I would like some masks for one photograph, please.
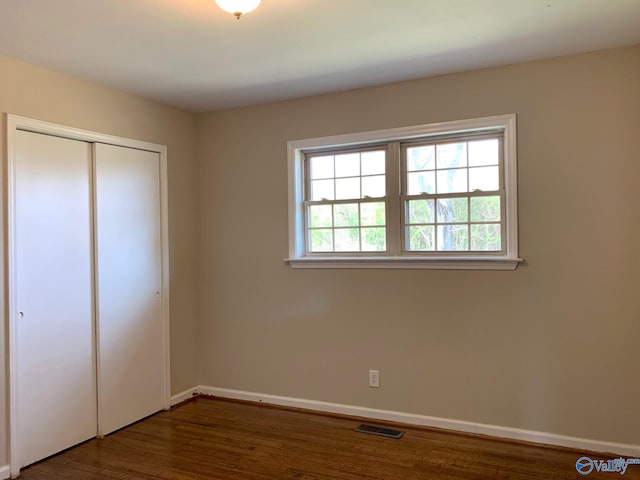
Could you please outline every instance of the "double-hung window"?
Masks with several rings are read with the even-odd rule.
[[[383,253],[387,251],[386,156],[386,146],[372,146],[353,150],[325,151],[305,154],[305,188],[304,215],[306,224],[305,233],[305,247],[308,254],[365,253]]]
[[[520,260],[517,255],[517,203],[515,115],[502,116],[289,142],[289,185],[290,255],[287,260],[292,267],[323,268],[411,268],[514,269]]]

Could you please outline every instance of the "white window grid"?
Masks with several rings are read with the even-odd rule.
[[[304,152],[304,218],[305,254],[313,256],[358,255],[368,256],[388,254],[388,229],[390,218],[389,210],[388,157],[388,145],[384,143],[376,143],[362,146],[356,148],[326,149],[309,152]],[[385,195],[377,197],[363,196],[363,179],[382,175],[377,173],[362,175],[362,159],[360,165],[360,175],[336,177],[335,156],[356,153],[360,154],[374,151],[385,151]],[[325,180],[333,180],[333,199],[311,200],[312,189],[311,182],[311,162],[314,157],[322,157],[324,156],[334,156],[333,177],[326,177]],[[335,206],[348,204],[358,204],[359,226],[335,226]],[[368,228],[383,228],[385,232],[385,250],[363,250],[362,241],[362,230]],[[385,223],[380,225],[376,224],[362,224],[362,205],[368,203],[385,203]],[[332,206],[331,227],[314,227],[310,225],[310,207],[323,205]],[[336,231],[349,229],[358,229],[358,250],[336,250]],[[332,244],[334,249],[330,251],[312,251],[310,232],[314,230],[328,230],[332,230]],[[353,179],[357,177],[360,181],[360,197],[337,199],[336,180]]]
[[[305,254],[311,256],[360,255],[387,255],[399,250],[402,255],[415,256],[455,256],[463,254],[486,255],[504,255],[506,249],[505,240],[506,234],[505,205],[503,136],[501,132],[486,133],[463,135],[446,135],[403,142],[378,143],[351,148],[316,150],[305,154],[304,169],[305,189],[304,214]],[[466,157],[464,166],[438,168],[438,146],[454,143],[464,143],[494,139],[498,141],[498,162],[499,186],[498,190],[482,191],[467,191],[452,193],[424,193],[409,195],[407,181],[409,170],[406,150],[413,147],[433,146],[435,152],[434,167],[426,171],[434,171],[435,191],[438,192],[438,171],[455,170],[465,171],[467,188],[471,185],[470,178],[472,170],[486,166],[470,166]],[[362,175],[352,176],[336,177],[335,156],[362,152],[384,150],[386,161],[385,178],[387,179],[385,197],[371,197],[365,196],[343,199],[336,199],[336,180],[355,178],[360,179],[360,190],[362,194],[362,180],[367,177],[379,175]],[[334,220],[334,210],[337,205],[358,204],[358,219],[362,218],[361,211],[363,203],[373,203],[384,202],[386,216],[384,225],[364,224],[360,222],[358,226],[336,226]],[[311,184],[310,165],[313,157],[334,156],[333,177],[327,177],[326,180],[333,180],[333,199],[311,200]],[[495,225],[500,227],[501,248],[493,250],[472,250],[472,225]],[[500,198],[500,219],[493,221],[471,221],[471,206],[472,198],[496,196]],[[439,250],[437,228],[446,226],[465,227],[467,232],[466,236],[468,248],[463,250]],[[445,199],[464,199],[467,203],[467,221],[442,221],[437,217],[438,201]],[[409,227],[434,227],[434,250],[417,250],[409,248]],[[409,221],[407,204],[413,200],[432,200],[434,205],[433,221],[426,223],[413,223]],[[380,251],[372,250],[363,250],[361,232],[363,228],[381,228],[385,228],[385,249]],[[310,226],[309,207],[320,205],[332,206],[331,226],[317,227]],[[336,234],[339,230],[358,229],[358,249],[350,250],[336,250]],[[314,230],[331,230],[333,251],[312,251],[310,233]],[[399,212],[395,212],[391,204],[396,203],[400,208]],[[392,201],[394,197],[400,198],[398,202]],[[465,154],[468,158],[468,147]],[[395,238],[400,233],[400,239]]]
[[[504,255],[506,251],[506,195],[504,175],[504,140],[502,132],[467,135],[450,135],[422,140],[402,143],[401,166],[401,222],[403,234],[402,249],[402,255],[441,256],[467,254],[480,255]],[[480,191],[482,190],[449,193],[424,193],[409,195],[407,181],[409,171],[407,163],[407,150],[412,147],[434,146],[435,156],[433,169],[424,171],[434,171],[435,191],[438,192],[438,171],[447,170],[466,170],[466,183],[469,190],[471,184],[470,177],[472,169],[482,168],[486,166],[470,166],[468,162],[468,148],[465,149],[467,161],[465,166],[457,167],[437,168],[438,145],[496,139],[498,143],[498,164],[499,186],[497,190]],[[471,225],[493,225],[500,224],[501,249],[492,250],[472,250]],[[439,249],[437,232],[438,226],[466,226],[468,248],[464,250],[443,250]],[[499,196],[500,202],[500,219],[496,221],[471,221],[471,209],[472,198],[491,197]],[[466,199],[467,205],[466,209],[467,221],[440,221],[438,217],[438,202],[442,199]],[[409,250],[408,226],[429,226],[434,228],[434,250]],[[425,223],[410,223],[408,216],[408,202],[412,200],[433,200],[434,206],[433,221]]]

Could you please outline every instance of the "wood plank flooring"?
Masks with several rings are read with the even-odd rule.
[[[616,473],[593,473],[584,477],[576,472],[575,463],[585,452],[515,443],[439,430],[402,428],[407,433],[399,440],[353,432],[361,422],[357,419],[341,418],[207,398],[199,398],[166,412],[160,413],[100,440],[92,440],[23,470],[21,478],[25,480],[136,480],[140,479],[189,480],[217,479],[222,480],[291,479],[319,480],[436,479],[446,480],[459,479],[477,480],[481,479],[542,480],[585,478],[592,479],[640,479],[640,465],[630,465],[624,477]]]

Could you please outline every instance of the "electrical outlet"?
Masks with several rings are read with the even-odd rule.
[[[379,370],[369,370],[369,387],[375,388],[379,388],[380,386],[380,374]]]

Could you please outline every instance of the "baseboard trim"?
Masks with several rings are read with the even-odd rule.
[[[9,465],[5,465],[5,466],[0,467],[0,479],[5,480],[5,479],[9,479],[11,475],[10,472],[10,467]]]
[[[198,391],[199,387],[193,387],[183,391],[171,397],[170,403],[172,407],[187,400],[199,395],[201,392]]]
[[[206,386],[198,386],[172,397],[172,405],[179,402],[197,395],[207,395],[229,399],[240,400],[297,408],[320,412],[345,415],[419,426],[439,428],[467,433],[484,435],[513,440],[570,448],[579,450],[633,457],[638,457],[640,450],[640,445],[634,445],[617,443],[572,437],[551,433],[478,423],[370,408],[289,397]]]

